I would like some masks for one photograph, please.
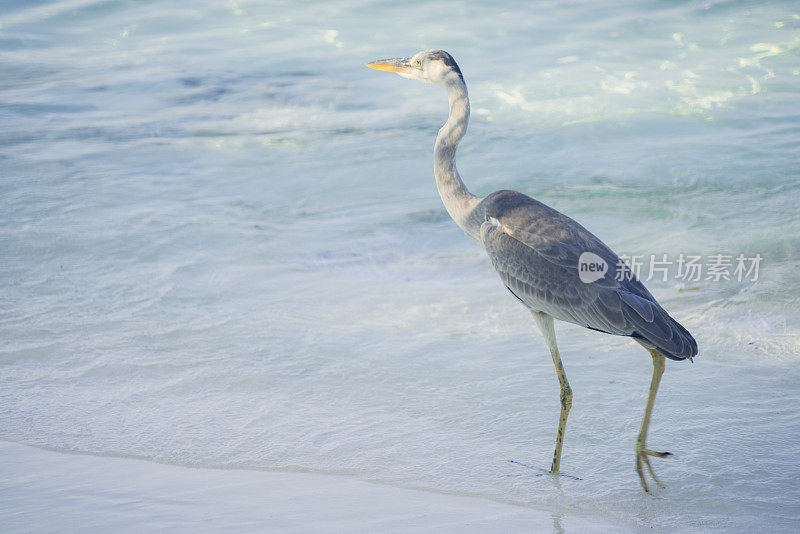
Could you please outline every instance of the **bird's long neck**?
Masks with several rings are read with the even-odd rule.
[[[480,200],[470,193],[461,179],[457,170],[455,158],[458,145],[466,132],[470,113],[470,106],[466,86],[462,78],[454,72],[451,77],[445,85],[449,99],[450,114],[446,124],[439,130],[434,149],[434,172],[438,191],[446,209],[451,217],[466,233],[476,238],[479,234],[479,229],[473,228],[467,222],[468,216]]]

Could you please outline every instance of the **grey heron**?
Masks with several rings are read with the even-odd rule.
[[[554,318],[601,332],[632,337],[652,355],[653,371],[649,393],[639,434],[635,444],[636,470],[645,491],[649,491],[643,467],[647,467],[656,484],[663,486],[653,471],[649,457],[667,457],[671,453],[654,451],[646,447],[647,432],[656,395],[667,358],[674,360],[692,359],[697,353],[697,345],[691,334],[668,314],[616,253],[580,224],[556,210],[524,194],[509,190],[500,190],[480,199],[467,189],[456,168],[456,150],[467,129],[470,107],[467,89],[462,73],[450,53],[432,49],[419,52],[410,58],[385,59],[366,63],[373,69],[395,72],[404,77],[444,86],[449,99],[449,118],[438,133],[434,150],[434,172],[437,188],[447,212],[463,231],[482,245],[505,286],[531,312],[552,356],[560,386],[560,414],[555,446],[550,472],[558,475],[567,417],[572,404],[572,394],[556,343]],[[580,268],[589,266],[593,272],[583,272]]]

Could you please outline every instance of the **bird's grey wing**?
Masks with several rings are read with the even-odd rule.
[[[601,290],[603,285],[618,286],[616,281],[603,279],[597,284],[582,283],[578,270],[578,259],[581,253],[574,250],[575,246],[561,236],[548,240],[539,235],[524,242],[521,229],[507,226],[492,217],[481,226],[481,238],[485,249],[504,284],[520,301],[532,310],[543,312],[555,318],[613,334],[630,334],[626,330],[627,323],[622,312],[619,299]]]
[[[697,351],[696,344],[690,334],[664,311],[643,285],[605,244],[576,222],[560,213],[526,197],[531,201],[506,209],[486,209],[486,220],[481,227],[481,240],[495,268],[506,286],[521,302],[531,309],[547,313],[555,318],[612,334],[633,336],[652,348],[657,348],[670,358],[679,359],[694,356]],[[604,276],[590,283],[584,283],[579,276],[579,257],[585,252],[592,252],[609,265]]]

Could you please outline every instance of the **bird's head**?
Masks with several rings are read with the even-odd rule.
[[[463,82],[463,77],[458,66],[450,54],[442,50],[431,49],[418,52],[411,58],[386,59],[369,62],[367,66],[374,69],[395,72],[404,77],[418,80],[428,83],[436,83],[440,85],[448,85],[459,81]]]

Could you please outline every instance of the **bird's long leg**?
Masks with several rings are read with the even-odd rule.
[[[560,385],[560,397],[561,409],[554,453],[550,471],[551,474],[558,474],[560,466],[561,453],[567,419],[572,402],[572,391],[569,385],[557,347],[553,322],[553,318],[546,314],[539,312],[532,312],[537,324],[543,335],[551,353]]]
[[[652,356],[653,364],[653,374],[647,403],[640,431],[635,445],[636,459],[636,470],[639,476],[643,489],[649,493],[649,488],[644,475],[643,468],[643,464],[646,465],[655,482],[663,488],[663,485],[655,474],[649,460],[648,456],[652,456],[664,458],[672,455],[667,452],[658,452],[650,450],[646,448],[646,438],[653,406],[665,364],[665,357],[654,349],[648,349]]]

